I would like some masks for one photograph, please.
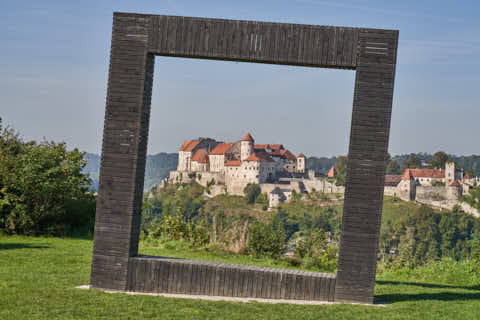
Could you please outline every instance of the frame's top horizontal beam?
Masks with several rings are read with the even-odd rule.
[[[137,24],[145,26],[145,34],[148,38],[148,52],[158,55],[238,61],[334,68],[355,69],[358,65],[358,57],[365,53],[381,58],[377,62],[393,64],[395,60],[398,31],[390,30],[309,25],[205,18],[159,15],[151,15],[115,12],[114,17],[115,23],[114,32],[129,33],[129,27],[137,33]],[[127,25],[126,29],[120,26]]]

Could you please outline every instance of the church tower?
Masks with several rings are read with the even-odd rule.
[[[253,153],[254,147],[254,140],[250,134],[251,133],[247,133],[246,135],[241,141],[240,151],[241,155],[241,161],[243,161],[247,158]]]
[[[305,161],[306,158],[305,157],[303,154],[300,154],[297,158],[297,172],[301,173],[305,173],[306,164]]]
[[[445,165],[445,185],[448,186],[453,183],[456,178],[455,175],[455,163],[452,161],[447,161]]]

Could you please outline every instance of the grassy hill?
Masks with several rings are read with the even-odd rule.
[[[306,305],[218,302],[188,299],[178,299],[150,296],[115,294],[75,289],[75,286],[88,284],[92,249],[92,241],[88,239],[64,239],[56,238],[8,237],[0,237],[0,319],[221,319],[477,319],[480,308],[480,292],[479,265],[471,262],[459,263],[447,260],[430,266],[411,270],[401,270],[394,273],[382,273],[377,276],[376,298],[387,303],[387,307],[379,307],[344,304],[310,306]],[[244,258],[243,262],[226,255],[220,256],[206,252],[184,251],[161,249],[142,244],[142,249],[156,255],[173,255],[185,257],[199,257],[210,260],[218,260],[259,265],[268,265],[269,261]]]

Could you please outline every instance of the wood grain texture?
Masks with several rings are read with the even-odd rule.
[[[358,55],[349,154],[349,164],[347,172],[344,208],[342,220],[342,229],[337,276],[335,287],[335,300],[374,303],[374,291],[378,241],[382,209],[382,205],[391,115],[398,36],[398,31],[393,31],[366,29],[359,29],[357,53]]]
[[[183,259],[154,257],[150,256],[137,256],[129,259],[128,291],[140,292],[176,293],[239,297],[252,297],[274,299],[319,300],[334,301],[333,289],[336,278],[334,274],[272,268],[257,267],[242,265]],[[315,288],[314,283],[323,283]],[[281,279],[289,279],[282,282]]]

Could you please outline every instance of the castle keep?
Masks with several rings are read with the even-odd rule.
[[[199,138],[195,140],[186,140],[179,149],[179,160],[177,170],[170,172],[169,182],[184,182],[194,179],[203,185],[214,185],[214,194],[225,193],[239,195],[243,195],[243,190],[249,183],[258,184],[272,183],[282,178],[304,175],[306,166],[305,157],[302,153],[297,157],[288,150],[281,144],[256,144],[251,134],[247,133],[240,141],[227,143],[208,138]]]

